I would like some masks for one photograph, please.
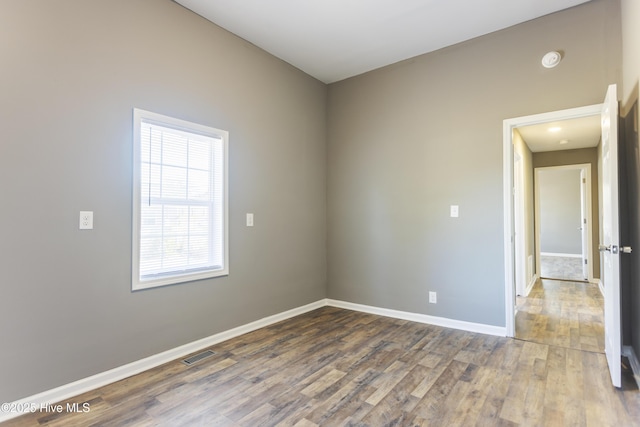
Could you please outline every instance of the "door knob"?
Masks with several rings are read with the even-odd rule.
[[[599,245],[599,251],[602,252],[607,251],[613,254],[618,254],[618,250],[619,250],[618,246],[614,245],[609,245],[607,246],[603,245]],[[629,246],[629,250],[631,249]]]

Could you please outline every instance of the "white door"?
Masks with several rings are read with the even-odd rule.
[[[599,245],[602,254],[602,279],[604,290],[605,353],[609,367],[612,382],[615,387],[621,387],[621,326],[620,303],[620,269],[618,213],[618,136],[618,110],[616,85],[610,85],[607,92],[601,115],[602,125],[602,193],[603,197],[602,206],[602,240]]]
[[[581,231],[583,278],[588,281],[589,278],[588,264],[589,262],[589,252],[587,216],[588,209],[587,202],[588,199],[587,194],[587,178],[586,169],[582,168],[580,172],[580,184],[581,206],[581,215],[579,229]]]

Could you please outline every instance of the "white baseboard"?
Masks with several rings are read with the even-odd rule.
[[[541,252],[540,255],[542,256],[559,257],[578,258],[582,258],[582,254],[577,254],[561,253],[557,253]]]
[[[472,332],[485,334],[506,337],[506,328],[457,320],[416,313],[395,310],[364,305],[336,300],[328,299],[326,305],[341,308],[373,314],[416,322]]]
[[[324,299],[306,305],[258,320],[166,351],[83,379],[10,403],[8,407],[27,408],[39,408],[44,405],[60,402],[140,373],[219,343],[325,306],[330,306],[422,323],[429,324],[472,332],[505,337],[507,328],[495,326],[462,321],[445,318],[364,305],[329,299]],[[24,414],[24,412],[6,412],[0,411],[0,423]]]
[[[604,289],[603,284],[601,279],[594,279],[597,284],[602,296],[604,297]]]
[[[632,346],[623,346],[622,354],[629,359],[636,383],[640,387],[640,362]]]
[[[26,408],[39,408],[43,405],[51,404],[69,399],[73,397],[129,377],[180,358],[219,343],[244,334],[325,306],[327,300],[322,300],[261,319],[242,326],[231,329],[169,350],[101,373],[10,403],[9,407]],[[24,414],[24,412],[10,412],[0,411],[0,423]]]
[[[530,281],[525,290],[525,297],[528,296],[535,284],[538,279],[538,275],[536,274],[534,274]]]

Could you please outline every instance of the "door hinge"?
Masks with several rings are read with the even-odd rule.
[[[588,264],[588,260],[586,259],[584,259],[584,263],[585,265]]]

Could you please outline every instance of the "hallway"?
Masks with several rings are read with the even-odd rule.
[[[516,332],[516,338],[528,341],[593,352],[604,353],[603,297],[596,284],[585,282],[576,282],[542,279],[535,284],[528,297],[517,297]]]

